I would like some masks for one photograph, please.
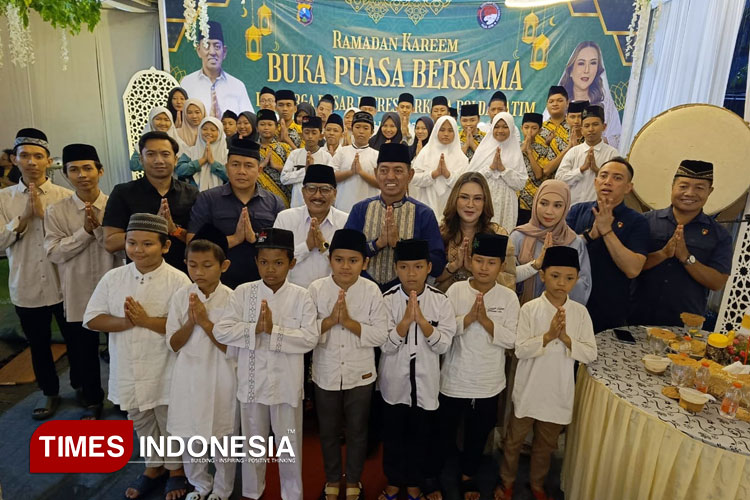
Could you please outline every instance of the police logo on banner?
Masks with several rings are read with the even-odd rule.
[[[480,26],[485,29],[490,29],[495,27],[499,23],[501,16],[501,8],[494,2],[484,2],[479,8],[477,12],[477,21]]]
[[[313,20],[313,16],[312,9],[313,0],[306,2],[297,2],[297,21],[303,25],[307,26],[311,24]]]

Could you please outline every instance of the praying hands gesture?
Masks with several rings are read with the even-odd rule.
[[[84,226],[84,230],[89,234],[93,234],[94,230],[100,226],[100,222],[96,216],[94,212],[93,208],[90,202],[85,202],[84,212],[85,212]]]
[[[279,135],[280,141],[290,143],[292,142],[289,136],[288,131],[289,127],[285,119],[281,116],[279,123],[279,129],[280,127]]]
[[[598,209],[596,205],[592,207],[592,211],[595,217],[593,228],[596,232],[596,235],[592,235],[592,237],[603,237],[612,232],[612,224],[614,223],[613,204],[609,198],[598,198],[597,203]]]
[[[590,169],[595,175],[598,171],[598,168],[597,168],[594,156],[594,149],[590,148],[587,152],[586,157],[583,164],[581,165],[580,170],[582,173]]]
[[[534,138],[530,135],[526,135],[521,145],[521,151],[522,153],[527,155],[530,153],[531,149],[531,144]]]
[[[23,232],[27,226],[28,222],[34,217],[44,218],[44,206],[36,186],[33,182],[28,185],[28,192],[29,194],[26,206],[23,213],[20,218],[20,222],[16,230],[19,233]]]
[[[351,170],[355,175],[359,175],[360,177],[364,177],[364,170],[360,162],[359,153],[356,153],[354,159],[352,163]]]
[[[256,334],[263,333],[271,334],[273,326],[272,312],[270,309],[266,300],[261,300],[261,307],[258,319],[256,325]]]
[[[492,339],[494,336],[494,323],[488,317],[485,306],[483,302],[483,293],[478,293],[475,299],[475,301],[470,310],[464,317],[464,329],[468,328],[472,323],[477,322],[481,325],[490,336]]]
[[[490,170],[495,170],[501,172],[505,171],[506,169],[502,162],[501,152],[501,148],[497,147],[493,160],[490,166]]]
[[[570,134],[569,138],[568,149],[573,146],[578,145],[582,137],[581,131],[581,127],[573,127]]]
[[[191,293],[189,297],[188,322],[194,325],[200,326],[206,333],[210,333],[213,328],[213,323],[209,320],[207,311],[205,305],[200,300],[197,294]]]
[[[343,290],[339,290],[338,298],[329,316],[322,321],[321,328],[321,332],[324,333],[331,329],[335,325],[339,325],[358,336],[361,336],[361,324],[350,317],[348,311],[348,307],[346,303],[346,292]]]
[[[232,248],[244,242],[255,243],[256,237],[250,218],[247,207],[243,207],[237,223],[236,229],[234,234],[227,236],[228,247]]]
[[[210,144],[206,144],[205,150],[204,151],[204,155],[200,158],[199,163],[202,166],[206,165],[210,165],[214,163],[214,159],[212,150],[211,149]]]
[[[376,245],[379,250],[388,246],[394,249],[399,239],[398,229],[396,224],[392,206],[387,206],[385,216],[379,237],[376,241]]]
[[[153,317],[149,316],[142,305],[132,297],[127,296],[124,305],[125,317],[129,323],[135,326],[148,329],[160,334],[165,334],[166,318]]]
[[[159,210],[157,214],[158,215],[166,219],[168,224],[168,231],[171,235],[176,229],[176,225],[173,221],[170,210],[168,202],[166,198],[162,198]]]
[[[310,165],[314,163],[313,153],[312,155],[312,153],[308,151],[306,155],[306,158],[305,167],[309,167]]]
[[[549,329],[543,336],[543,346],[546,346],[550,342],[559,338],[564,343],[563,336],[567,337],[566,330],[565,310],[561,307],[557,307],[557,311],[551,321]]]
[[[548,232],[545,237],[541,251],[538,257],[533,261],[532,266],[535,270],[540,270],[546,253],[546,251],[549,247],[553,246],[553,240],[551,232]]]
[[[463,267],[469,269],[469,265],[471,260],[471,255],[468,237],[464,237],[459,247],[454,259],[451,260],[446,266],[447,271],[451,274],[454,274]]]
[[[409,121],[407,116],[405,115],[400,115],[400,126],[402,134],[402,137],[408,141],[411,137],[409,129]]]
[[[418,155],[423,148],[423,140],[419,139],[416,139],[417,144],[416,146],[415,153],[415,157]]]
[[[440,160],[439,158],[438,166],[431,174],[433,179],[442,176],[448,179],[451,175],[450,171],[447,167],[444,154],[441,153]]]
[[[465,126],[464,129],[466,138],[465,143],[462,149],[466,153],[470,149],[475,152],[477,145],[474,136],[474,132],[475,130],[473,126]]]
[[[408,334],[408,330],[412,323],[416,323],[425,337],[430,337],[434,331],[434,327],[425,319],[419,306],[418,299],[416,291],[412,290],[409,295],[406,309],[403,317],[396,327],[396,330],[399,336],[403,338]]]
[[[320,253],[324,253],[326,249],[325,246],[326,241],[320,229],[319,223],[316,217],[311,218],[310,226],[306,240],[306,242],[309,252],[316,248]]]
[[[684,232],[684,225],[680,224],[677,227],[670,241],[674,240],[674,251],[673,256],[682,263],[686,261],[690,255],[690,251],[687,249]]]

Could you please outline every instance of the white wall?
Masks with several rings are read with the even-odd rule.
[[[64,145],[75,142],[89,143],[96,147],[106,170],[101,186],[108,193],[113,185],[130,179],[122,99],[122,94],[133,72],[153,66],[160,67],[158,17],[156,13],[137,14],[107,9],[102,11],[102,17],[93,34],[84,30],[76,37],[68,36],[70,60],[67,71],[62,71],[59,33],[35,14],[30,18],[36,63],[21,69],[11,63],[8,48],[8,34],[5,22],[0,25],[0,34],[3,44],[3,67],[0,71],[0,147],[11,147],[17,130],[24,127],[35,127],[45,131],[49,139],[53,156],[60,156]]]

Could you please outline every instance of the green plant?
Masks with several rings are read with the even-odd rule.
[[[24,27],[27,28],[29,23],[29,12],[32,10],[37,12],[43,20],[49,23],[57,29],[65,30],[77,35],[81,30],[83,24],[87,25],[88,31],[92,31],[100,20],[101,2],[97,0],[0,0],[0,12],[5,13],[9,6],[16,7]]]

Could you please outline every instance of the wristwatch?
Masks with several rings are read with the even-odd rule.
[[[694,255],[690,254],[685,260],[683,263],[683,265],[688,266],[696,263],[697,260]]]
[[[591,239],[590,233],[592,229],[593,228],[587,228],[589,229],[584,230],[582,234],[587,242],[590,243],[594,241],[592,237]]]

